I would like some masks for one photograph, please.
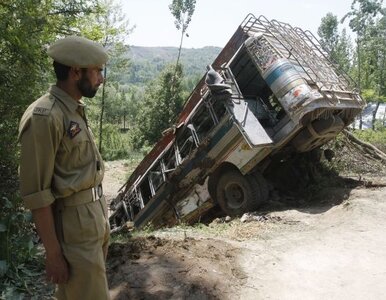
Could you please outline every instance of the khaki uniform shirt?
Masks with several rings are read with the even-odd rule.
[[[47,93],[30,105],[22,117],[19,128],[19,138],[21,145],[20,178],[20,191],[26,207],[30,209],[35,209],[47,206],[53,203],[56,198],[65,198],[77,192],[94,187],[101,183],[104,175],[104,167],[102,159],[93,139],[92,134],[85,121],[83,110],[85,105],[82,101],[78,102],[56,86],[52,86]]]

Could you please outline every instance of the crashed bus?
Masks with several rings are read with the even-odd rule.
[[[355,88],[354,81],[331,61],[328,54],[312,33],[275,20],[270,21],[263,16],[257,17],[249,13],[189,96],[174,126],[163,132],[162,137],[136,168],[111,204],[110,221],[113,231],[131,221],[137,229],[151,223],[154,227],[171,226],[179,222],[191,223],[196,221],[213,207],[220,207],[224,214],[232,216],[255,210],[269,198],[267,173],[278,167],[278,162],[297,153],[306,153],[318,148],[333,138],[353,121],[363,108],[364,102]]]

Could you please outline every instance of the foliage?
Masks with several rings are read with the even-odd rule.
[[[350,62],[352,54],[351,53],[351,43],[350,39],[347,34],[344,28],[340,34],[338,28],[338,18],[331,13],[329,13],[321,19],[321,24],[318,29],[318,33],[321,38],[321,41],[325,48],[329,51],[331,60],[339,64],[342,69],[346,72],[349,72],[351,66]]]
[[[106,123],[103,128],[103,133],[102,137],[104,142],[103,144],[102,151],[105,160],[114,160],[121,159],[129,157],[132,150],[129,146],[129,136],[127,133],[119,131],[119,127],[116,125]]]
[[[366,101],[367,102],[375,102],[386,103],[386,94],[380,95],[379,94],[376,90],[372,89],[363,89],[361,93],[361,95]]]
[[[376,25],[378,17],[384,15],[384,9],[382,9],[382,0],[353,0],[351,7],[351,11],[346,14],[342,19],[342,22],[349,18],[349,25],[352,30],[357,36],[356,42],[357,44],[357,51],[356,55],[357,59],[357,75],[359,87],[368,88],[371,81],[370,78],[375,69],[373,64],[377,64],[377,59],[371,58],[373,50],[379,51],[370,46],[377,39],[374,39],[379,31],[379,26]]]
[[[333,150],[336,156],[329,161],[325,160],[323,162],[325,167],[340,173],[347,174],[359,174],[357,175],[374,174],[379,175],[384,174],[386,170],[383,162],[376,160],[365,153],[352,145],[343,133],[338,135],[338,136],[323,147]],[[355,130],[352,132],[354,136],[377,147],[379,149],[384,152],[386,151],[386,130],[384,129],[377,131],[370,129],[366,130]]]
[[[182,107],[183,96],[181,84],[182,67],[178,64],[177,72],[177,76],[174,76],[174,71],[172,65],[165,69],[158,79],[149,84],[145,92],[144,99],[141,101],[138,114],[136,118],[136,125],[131,134],[132,144],[135,149],[139,149],[144,146],[154,144],[161,136],[161,132],[171,126],[177,114]],[[175,80],[173,87],[170,83],[173,77]]]
[[[175,77],[178,71],[178,69],[180,58],[183,41],[184,35],[189,36],[186,32],[190,22],[195,9],[196,0],[173,0],[169,7],[170,10],[175,19],[175,25],[178,30],[181,30],[181,36],[178,54],[175,69],[174,76],[171,81],[172,89],[175,83]]]
[[[174,47],[148,47],[130,46],[127,53],[132,62],[126,74],[121,74],[119,79],[120,83],[133,84],[138,86],[143,85],[156,78],[168,64],[171,64],[175,59],[176,55],[178,55],[178,48]],[[206,66],[214,60],[222,49],[218,47],[204,47],[199,49],[191,48],[184,48],[181,54],[180,62],[184,69],[184,76],[189,77],[202,76],[206,69]]]
[[[67,0],[63,1],[55,0],[42,1],[30,0],[0,0],[0,28],[2,35],[0,42],[0,132],[0,232],[1,242],[0,253],[1,297],[12,298],[32,295],[30,287],[24,276],[31,278],[37,274],[28,262],[33,261],[38,269],[43,262],[36,263],[36,249],[33,239],[30,213],[22,209],[21,199],[17,195],[17,162],[18,158],[17,139],[18,122],[25,108],[48,88],[48,83],[53,80],[49,59],[45,50],[50,43],[59,37],[70,34],[81,34],[101,42],[109,49],[111,58],[107,66],[107,79],[104,92],[89,101],[87,113],[93,130],[100,141],[104,158],[108,160],[128,157],[134,159],[133,148],[146,152],[160,138],[162,130],[172,126],[186,96],[203,75],[206,65],[212,62],[219,52],[220,48],[186,49],[181,53],[183,39],[195,9],[195,0],[173,0],[169,8],[174,18],[177,29],[181,31],[181,42],[179,48],[166,47],[152,48],[124,46],[123,42],[135,27],[130,27],[115,2],[110,0]],[[323,42],[331,53],[331,57],[359,81],[364,99],[386,102],[385,76],[386,38],[386,19],[381,0],[354,0],[351,9],[342,20],[349,20],[350,27],[357,35],[357,52],[353,53],[350,39],[344,30],[339,31],[337,19],[333,14],[329,14],[322,20],[319,33]],[[354,131],[358,137],[375,145],[385,152],[386,129],[374,122],[374,130]],[[168,66],[178,56],[176,66]],[[342,140],[336,139],[336,145],[343,146]],[[186,75],[182,77],[182,64]],[[349,169],[353,164],[347,163]]]
[[[134,85],[139,87],[144,85],[157,78],[165,67],[175,61],[175,58],[178,54],[178,48],[174,47],[147,47],[131,46],[126,52],[126,54],[129,58],[131,63],[126,72],[122,72],[119,76],[118,80],[120,84],[127,84]],[[194,86],[187,91],[190,91],[204,74],[206,70],[206,66],[212,63],[222,49],[218,47],[204,47],[199,49],[191,48],[192,49],[184,48],[181,54],[180,62],[184,69],[184,82],[194,81]],[[193,85],[189,84],[187,85],[190,87]]]
[[[19,274],[28,272],[24,265],[24,263],[32,259],[37,253],[37,249],[33,242],[34,235],[30,224],[32,216],[30,212],[22,209],[20,203],[20,198],[11,199],[4,196],[0,200],[1,205],[0,216],[0,238],[1,242],[0,247],[0,291],[6,291],[8,288],[8,293],[14,290],[13,294],[20,292],[25,291],[25,288]]]
[[[386,129],[384,126],[380,126],[376,128],[377,130],[368,129],[364,130],[357,130],[353,132],[356,137],[375,146],[382,151],[386,153]]]
[[[357,80],[359,89],[372,89],[377,91],[378,96],[386,95],[385,86],[385,72],[386,40],[385,19],[386,9],[382,7],[383,0],[354,0],[351,5],[351,9],[342,19],[342,23],[348,18],[350,28],[356,35],[356,50],[354,64],[351,69],[351,73]],[[360,116],[359,128],[362,129],[362,116]],[[374,129],[376,110],[373,116],[373,127]]]
[[[359,38],[364,34],[368,26],[373,23],[373,19],[382,9],[382,4],[383,0],[353,0],[351,7],[351,11],[344,16],[342,20],[343,22],[347,18],[349,18],[349,25],[352,30],[357,33]]]
[[[175,19],[175,25],[178,30],[182,30],[183,33],[185,33],[191,20],[193,13],[194,13],[196,1],[194,0],[173,0],[169,7],[170,10]]]
[[[112,82],[116,81],[116,76],[126,68],[129,63],[128,59],[123,56],[125,49],[123,43],[133,29],[129,27],[129,23],[120,8],[120,5],[115,4],[115,0],[100,0],[101,9],[102,13],[92,15],[80,21],[81,23],[79,27],[83,28],[82,35],[98,41],[109,51],[109,56],[114,58],[115,63],[107,62],[104,69],[104,74],[105,80],[102,86],[102,91],[99,97],[100,102],[99,119],[98,133],[99,141],[99,150],[103,155],[103,149],[102,145],[104,141],[103,127],[105,106],[107,100],[105,90],[106,86],[111,84],[110,81]],[[109,78],[106,77],[108,73]]]
[[[45,51],[46,47],[60,36],[79,33],[80,29],[76,26],[77,20],[90,14],[99,12],[98,0],[83,1],[77,0],[60,1],[54,0],[46,1],[24,0],[1,0],[0,5],[0,29],[2,36],[0,43],[0,113],[2,117],[0,121],[0,134],[1,138],[0,147],[0,195],[1,199],[0,222],[1,248],[0,254],[1,280],[1,290],[7,293],[7,297],[12,298],[12,291],[26,290],[25,283],[21,278],[29,272],[24,263],[34,257],[36,249],[32,241],[33,236],[30,213],[22,209],[22,201],[17,195],[18,184],[17,179],[18,150],[17,145],[17,133],[19,120],[25,108],[48,88],[48,83],[54,76],[46,70],[51,70],[50,61]]]

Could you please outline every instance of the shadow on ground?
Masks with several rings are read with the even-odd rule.
[[[235,259],[238,253],[237,249],[230,247],[225,243],[215,243],[210,239],[199,240],[188,238],[177,240],[164,239],[152,236],[131,238],[126,244],[114,243],[110,245],[107,263],[107,271],[110,290],[113,300],[135,299],[220,299],[224,295],[224,291],[237,292],[237,288],[242,285],[246,278],[237,266]]]

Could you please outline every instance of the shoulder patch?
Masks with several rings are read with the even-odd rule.
[[[49,115],[55,102],[55,100],[51,95],[47,94],[46,94],[36,101],[35,107],[33,109],[33,114],[36,115],[41,115],[45,116]]]
[[[49,114],[51,110],[52,109],[50,109],[43,107],[35,107],[33,111],[33,114],[42,115],[49,115]]]

